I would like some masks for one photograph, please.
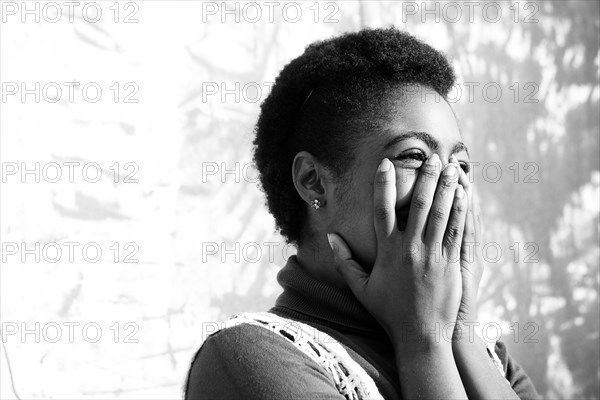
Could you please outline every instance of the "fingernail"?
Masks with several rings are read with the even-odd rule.
[[[458,161],[454,154],[453,153],[450,157],[450,162],[453,163],[458,164]]]
[[[333,252],[337,251],[335,249],[334,243],[335,239],[332,237],[334,236],[329,233],[327,233],[327,239],[330,246]]]
[[[391,163],[389,159],[385,158],[386,159],[383,159],[378,168],[379,172],[385,172],[389,171],[391,167]]]
[[[464,198],[464,189],[462,185],[460,184],[459,184],[456,189],[456,197],[460,199]]]
[[[458,171],[455,165],[453,164],[448,164],[445,169],[444,171],[444,175],[450,177],[455,177]]]
[[[433,153],[435,154],[431,155],[427,161],[427,163],[432,165],[439,161],[439,155],[438,157],[437,153]]]

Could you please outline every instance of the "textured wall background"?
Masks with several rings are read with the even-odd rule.
[[[215,322],[239,311],[269,309],[280,290],[274,276],[293,250],[276,234],[256,184],[256,174],[250,163],[252,131],[260,105],[279,70],[312,41],[357,28],[395,25],[413,33],[452,57],[460,77],[454,100],[473,159],[481,163],[474,173],[482,201],[487,241],[503,251],[498,258],[492,249],[481,293],[481,321],[496,321],[502,326],[502,337],[518,361],[522,363],[545,398],[599,398],[599,136],[599,49],[600,10],[598,1],[506,2],[199,2],[187,1],[79,2],[71,10],[64,3],[1,1],[0,47],[2,188],[0,192],[2,256],[0,272],[2,339],[0,366],[0,398],[70,398],[179,399],[191,357]]]

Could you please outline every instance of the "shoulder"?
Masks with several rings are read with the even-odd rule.
[[[247,323],[241,324],[223,329],[209,336],[195,355],[188,376],[185,392],[185,399],[220,398],[290,398],[289,396],[311,393],[318,397],[323,393],[327,399],[329,395],[339,395],[331,378],[326,371],[288,341],[268,329]]]
[[[506,377],[513,389],[520,399],[539,399],[540,397],[533,383],[524,370],[514,359],[509,353],[506,345],[499,340],[495,345],[494,349],[499,358],[502,363]]]

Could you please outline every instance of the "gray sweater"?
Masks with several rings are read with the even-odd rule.
[[[327,371],[285,339],[276,335],[261,335],[261,327],[245,324],[222,330],[208,337],[193,359],[185,387],[185,399],[345,399],[337,390],[333,380]],[[292,256],[276,278],[284,290],[270,311],[280,316],[302,322],[328,334],[341,343],[348,353],[372,378],[384,399],[402,399],[392,343],[383,329],[377,322],[349,291],[330,286],[307,275],[299,265],[296,258]],[[497,342],[496,351],[506,371],[506,377],[513,389],[521,399],[539,399],[538,395],[531,381],[520,366],[509,355],[503,343]]]

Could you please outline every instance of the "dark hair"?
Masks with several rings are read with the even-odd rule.
[[[376,130],[387,112],[386,102],[391,92],[411,84],[417,84],[431,89],[446,98],[455,81],[453,68],[443,54],[407,33],[392,27],[385,29],[367,29],[316,42],[308,46],[303,54],[286,65],[277,77],[269,95],[261,105],[261,113],[255,128],[254,161],[258,170],[262,189],[266,195],[268,209],[274,217],[278,228],[289,243],[300,244],[309,206],[298,195],[293,183],[291,169],[295,155],[302,150],[308,151],[333,172],[336,178],[341,178],[353,161],[354,148],[365,132]]]

